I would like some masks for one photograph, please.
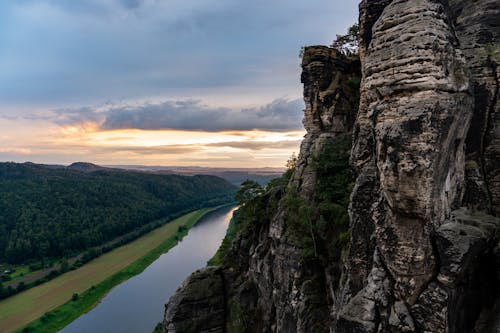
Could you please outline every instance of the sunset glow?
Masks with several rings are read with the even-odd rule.
[[[236,167],[283,167],[290,155],[297,152],[304,133],[302,122],[304,105],[300,80],[300,48],[305,45],[330,43],[337,33],[343,32],[356,18],[358,6],[354,3],[320,0],[313,6],[308,2],[280,0],[271,6],[264,0],[250,3],[223,0],[192,1],[114,0],[56,1],[48,0],[2,1],[0,11],[0,161],[30,162],[52,164],[68,164],[78,161],[109,165],[125,164]]]
[[[31,161],[44,164],[48,159],[57,164],[66,164],[82,160],[103,164],[171,165],[188,166],[196,165],[203,166],[251,167],[264,166],[282,167],[290,155],[297,151],[305,131],[272,132],[259,130],[210,132],[173,130],[139,130],[135,129],[113,130],[100,130],[96,124],[91,123],[63,126],[49,126],[33,130],[28,122],[21,126],[16,122],[17,128],[10,133],[3,133],[0,155],[15,157],[18,162]],[[16,133],[23,133],[21,139]]]

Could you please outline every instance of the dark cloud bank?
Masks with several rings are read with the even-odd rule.
[[[281,97],[261,107],[247,108],[237,110],[223,107],[210,107],[199,101],[193,100],[168,101],[157,104],[147,104],[139,106],[127,106],[113,107],[105,111],[97,111],[88,107],[77,109],[66,109],[56,111],[58,124],[65,125],[92,122],[99,123],[102,130],[130,129],[155,130],[173,129],[178,130],[209,131],[252,130],[258,129],[263,130],[281,131],[302,129],[303,101],[299,99],[289,100]]]

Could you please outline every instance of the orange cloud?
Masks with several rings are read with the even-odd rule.
[[[22,148],[0,148],[0,153],[6,153],[23,155],[27,155],[31,154],[31,150],[30,149]]]

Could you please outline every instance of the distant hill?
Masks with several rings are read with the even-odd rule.
[[[29,163],[0,163],[0,260],[15,263],[42,257],[60,257],[96,246],[137,229],[154,220],[175,215],[202,207],[218,205],[232,201],[237,188],[226,180],[214,176],[198,175],[194,176],[168,175],[111,169],[87,163],[78,162],[67,167],[40,165]]]
[[[285,168],[223,168],[201,167],[183,167],[161,166],[148,166],[126,165],[116,165],[111,167],[120,169],[133,170],[163,174],[200,175],[213,175],[225,179],[238,186],[246,180],[249,179],[256,181],[262,185],[266,185],[271,180],[279,177],[286,171]]]
[[[74,163],[73,163],[66,168],[70,169],[75,170],[86,172],[88,172],[101,170],[110,169],[108,168],[102,167],[91,163],[85,162],[76,162]]]

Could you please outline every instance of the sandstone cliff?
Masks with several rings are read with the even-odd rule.
[[[309,47],[305,49],[302,66],[305,104],[304,125],[307,131],[295,170],[290,179],[271,187],[266,194],[246,204],[235,219],[237,233],[220,266],[207,268],[192,275],[166,305],[164,327],[168,332],[500,332],[500,220],[494,216],[500,216],[500,157],[499,64],[500,7],[496,0],[364,0],[360,5],[360,57],[347,57],[328,47]],[[346,161],[350,151],[350,167]]]
[[[358,57],[346,57],[327,46],[306,47],[303,57],[303,71],[302,78],[306,108],[304,122],[307,134],[302,144],[299,159],[288,186],[275,186],[264,195],[245,205],[236,217],[238,233],[220,269],[210,268],[197,272],[187,280],[177,294],[172,297],[167,307],[164,324],[167,332],[294,332],[327,331],[333,317],[331,309],[340,285],[341,265],[341,246],[335,251],[327,250],[331,244],[340,242],[338,228],[331,228],[335,221],[326,221],[321,231],[319,224],[311,221],[314,225],[304,224],[299,220],[308,219],[303,214],[310,214],[309,219],[315,219],[313,207],[323,200],[317,196],[318,187],[332,182],[328,178],[329,169],[319,168],[317,158],[329,147],[339,144],[345,148],[337,149],[331,157],[334,161],[343,160],[348,169],[350,138],[359,102],[360,63]],[[202,288],[207,284],[224,285],[224,299],[217,302],[212,301],[220,294],[212,288]],[[348,225],[347,208],[349,191],[343,191],[348,194],[343,199],[345,208],[344,225],[336,224],[346,230]],[[350,172],[344,177],[335,180],[342,183],[353,181]],[[323,208],[321,218],[328,218],[329,209]]]

